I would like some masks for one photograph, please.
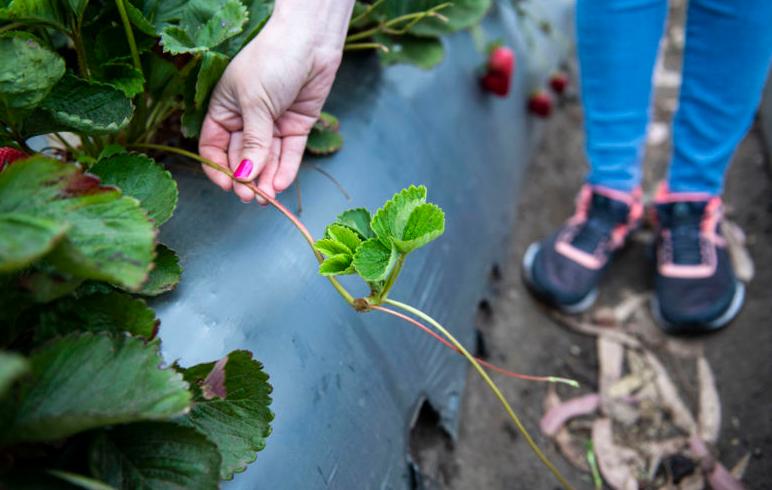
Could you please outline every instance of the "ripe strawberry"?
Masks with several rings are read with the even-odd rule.
[[[497,46],[490,51],[488,62],[488,68],[489,72],[495,72],[507,75],[510,78],[514,70],[515,60],[513,51],[509,47],[503,46]]]
[[[551,77],[549,81],[550,86],[554,92],[558,95],[562,95],[564,92],[568,84],[568,79],[567,75],[563,72],[555,72]]]
[[[504,46],[495,46],[490,51],[485,73],[481,79],[481,83],[484,89],[496,95],[504,97],[508,94],[515,65],[515,60],[513,51],[509,48]]]
[[[544,89],[540,89],[532,93],[528,101],[528,111],[535,115],[542,118],[548,118],[551,114],[553,106],[553,101],[549,94]]]
[[[485,90],[499,96],[504,97],[508,94],[510,86],[510,79],[503,74],[493,73],[486,73],[481,79],[481,84]]]
[[[6,165],[9,165],[15,161],[27,157],[27,154],[15,148],[11,147],[0,147],[0,172],[4,169]]]

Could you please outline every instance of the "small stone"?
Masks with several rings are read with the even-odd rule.
[[[577,357],[581,355],[582,351],[581,347],[577,346],[579,345],[572,344],[569,348],[569,350],[570,354]]]

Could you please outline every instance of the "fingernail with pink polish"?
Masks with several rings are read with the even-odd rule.
[[[245,159],[241,161],[234,174],[235,179],[242,179],[248,176],[251,172],[253,168],[253,164],[251,160]]]

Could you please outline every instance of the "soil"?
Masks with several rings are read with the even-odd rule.
[[[551,232],[573,212],[573,198],[586,173],[586,163],[576,157],[584,153],[581,108],[575,93],[569,93],[552,119],[546,125],[542,145],[523,178],[509,260],[492,271],[492,296],[481,305],[479,327],[481,340],[478,351],[493,362],[519,372],[565,376],[578,380],[586,390],[597,390],[597,358],[594,338],[576,334],[555,323],[525,290],[520,278],[520,260],[527,246]],[[748,488],[772,488],[772,393],[766,384],[772,377],[772,184],[769,165],[757,129],[753,128],[739,147],[727,177],[724,199],[729,217],[745,231],[757,274],[747,286],[746,306],[731,326],[722,332],[691,341],[704,344],[705,354],[715,373],[722,406],[722,430],[716,450],[719,459],[729,468],[749,452],[751,457],[744,481]],[[431,428],[432,414],[421,418],[411,443],[412,455],[421,471],[415,481],[418,488],[476,489],[552,489],[560,486],[530,451],[523,438],[516,433],[500,405],[475,373],[470,370],[462,411],[458,440],[452,441]],[[676,105],[678,86],[672,72],[679,68],[683,41],[683,6],[675,1],[664,49],[663,71],[657,77],[655,121],[661,123],[650,137],[646,160],[645,189],[650,192],[664,175],[670,152],[669,123]],[[570,467],[548,439],[539,433],[538,422],[542,415],[547,386],[498,377],[502,389],[548,456],[577,488],[593,488],[591,477]],[[597,308],[617,304],[627,292],[648,292],[652,286],[652,269],[647,254],[651,234],[638,237],[614,263],[603,284]],[[668,363],[671,377],[684,387],[696,386],[694,371]],[[572,392],[560,389],[560,393],[569,397]],[[686,401],[695,404],[693,393]]]

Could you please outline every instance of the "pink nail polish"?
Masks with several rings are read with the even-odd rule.
[[[253,168],[253,164],[251,160],[245,159],[241,161],[234,174],[234,178],[240,179],[244,178],[250,174]]]

